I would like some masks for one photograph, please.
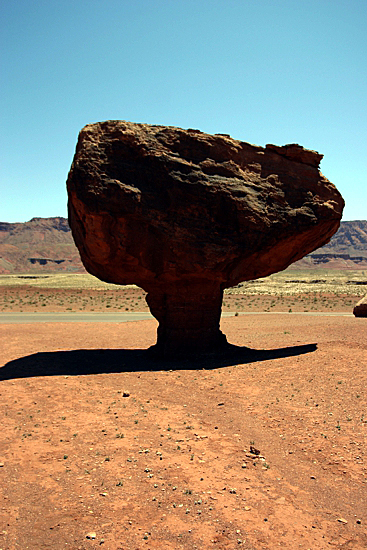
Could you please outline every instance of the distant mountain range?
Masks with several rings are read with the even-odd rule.
[[[0,274],[18,273],[79,272],[85,272],[77,249],[75,245],[67,219],[59,217],[51,218],[33,218],[29,221],[24,223],[8,223],[0,222]]]
[[[67,219],[59,217],[51,218],[33,218],[29,221],[24,223],[12,223],[0,222],[0,274],[25,273],[34,273],[36,274],[58,272],[81,273],[86,272],[81,262],[78,251],[74,243]],[[296,267],[309,268],[319,267],[344,269],[367,269],[367,220],[342,222],[339,230],[327,245],[315,251],[293,265]]]
[[[338,231],[332,238],[330,242],[297,262],[293,265],[303,267],[316,267],[360,269],[367,269],[367,221],[363,220],[356,221],[348,221],[342,222]]]

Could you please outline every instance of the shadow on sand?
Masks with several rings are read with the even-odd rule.
[[[211,369],[296,356],[312,352],[318,348],[316,343],[269,350],[257,350],[245,347],[229,345],[222,351],[174,361],[170,360],[162,360],[155,357],[149,349],[107,349],[42,352],[19,358],[9,362],[0,368],[0,381],[13,379],[43,376],[68,375],[87,375],[108,373],[178,370]]]

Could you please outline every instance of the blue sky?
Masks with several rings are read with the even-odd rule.
[[[1,29],[0,146],[0,221],[19,222],[35,217],[66,216],[66,197],[65,183],[74,152],[79,130],[87,123],[113,119],[196,128],[209,133],[227,133],[235,138],[259,145],[297,143],[325,154],[320,169],[340,190],[346,201],[343,220],[367,219],[367,4],[366,0],[110,0],[3,0],[0,10]]]

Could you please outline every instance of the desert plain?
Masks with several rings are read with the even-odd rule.
[[[154,319],[116,323],[116,314],[148,311],[141,288],[106,285],[86,275],[12,275],[0,277],[0,315],[37,312],[40,322],[11,323],[3,316],[1,324],[0,410],[2,425],[0,440],[0,549],[171,549],[304,549],[345,548],[362,549],[367,547],[367,478],[366,455],[367,417],[367,319],[352,316],[353,305],[366,293],[366,277],[363,271],[289,269],[274,276],[240,285],[224,294],[223,311],[232,316],[222,318],[221,326],[233,348],[231,353],[162,362],[151,358],[146,350],[155,342],[157,325]],[[77,313],[113,312],[114,322],[77,322]],[[70,313],[70,322],[41,322],[44,313]]]

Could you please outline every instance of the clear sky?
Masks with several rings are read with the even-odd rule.
[[[346,201],[343,220],[367,219],[367,0],[3,0],[0,7],[1,61],[0,112],[0,221],[21,222],[36,217],[67,216],[65,183],[74,152],[78,133],[85,124],[110,119],[196,128],[209,133],[225,133],[255,145],[297,143],[325,154],[320,169],[340,190]]]

